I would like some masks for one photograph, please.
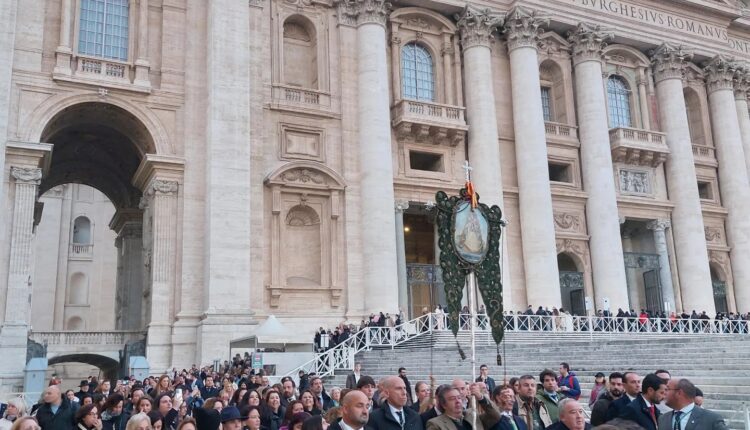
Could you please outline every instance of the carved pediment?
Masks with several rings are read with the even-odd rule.
[[[344,180],[338,173],[321,163],[305,161],[298,161],[285,164],[272,173],[268,175],[265,181],[265,185],[281,185],[308,188],[334,189],[341,190],[346,187]]]

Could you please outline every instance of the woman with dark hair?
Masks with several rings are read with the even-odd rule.
[[[157,411],[152,411],[148,413],[148,416],[151,422],[151,426],[152,430],[163,430],[164,428],[164,417]]]
[[[112,394],[106,400],[101,417],[103,428],[105,430],[125,430],[129,416],[124,410],[124,397],[120,394]]]
[[[249,391],[245,388],[242,388],[242,386],[237,390],[235,391],[230,401],[230,405],[237,406],[239,407],[241,400],[244,398],[245,394]],[[240,384],[243,385],[245,384]]]
[[[304,407],[304,411],[312,415],[322,415],[321,410],[317,400],[310,390],[305,390],[300,393],[300,399]]]
[[[104,409],[104,405],[106,401],[106,397],[100,393],[94,393],[92,397],[92,400],[93,404],[97,405],[99,411],[103,411]]]
[[[155,405],[158,411],[164,419],[164,430],[176,430],[178,423],[178,419],[179,409],[183,401],[182,396],[175,396],[174,399],[170,397],[170,393],[164,393],[156,397]]]
[[[322,416],[313,416],[309,418],[304,421],[302,426],[302,430],[327,430],[329,425]]]
[[[79,408],[75,415],[76,429],[79,430],[102,430],[103,425],[101,420],[99,419],[97,407],[93,403]]]
[[[288,430],[288,427],[294,415],[301,412],[304,412],[304,406],[300,400],[294,400],[288,404],[285,413],[280,430]]]
[[[162,375],[159,379],[157,384],[155,388],[149,393],[155,398],[162,394],[167,393],[171,394],[171,390],[170,381],[169,377],[166,375]]]
[[[261,411],[259,407],[255,406],[250,406],[240,414],[247,417],[244,423],[246,430],[267,430],[261,423]]]
[[[261,397],[257,390],[251,389],[246,392],[242,398],[242,402],[240,406],[260,406]]]
[[[303,424],[307,419],[311,417],[310,413],[304,412],[294,415],[289,425],[289,430],[302,430]]]
[[[281,426],[285,410],[281,405],[279,392],[273,390],[267,391],[264,399],[264,403],[261,407],[261,425],[268,430],[279,430]]]

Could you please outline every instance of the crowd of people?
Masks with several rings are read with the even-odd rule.
[[[599,374],[587,402],[591,410],[590,423],[581,402],[582,391],[578,378],[567,363],[561,363],[558,371],[545,369],[537,376],[523,375],[498,383],[489,375],[489,366],[480,365],[480,374],[473,383],[456,377],[450,384],[437,385],[434,379],[417,382],[413,388],[403,367],[394,375],[375,380],[358,363],[346,381],[346,387],[326,387],[322,378],[300,372],[298,384],[290,376],[273,385],[262,371],[255,373],[246,357],[236,356],[233,360],[211,367],[185,369],[139,381],[134,378],[112,382],[92,377],[81,382],[78,390],[61,391],[59,379],[54,377],[36,404],[28,406],[22,397],[9,401],[0,424],[0,430],[545,430],[629,429],[661,430],[686,430],[689,421],[695,430],[728,428],[718,414],[702,408],[702,392],[687,379],[673,377],[664,369],[642,377],[634,372]]]

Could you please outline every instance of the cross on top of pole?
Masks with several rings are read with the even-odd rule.
[[[462,167],[465,171],[465,178],[467,182],[471,181],[471,172],[473,169],[470,165],[468,161],[469,160],[465,160],[463,165],[462,166]]]

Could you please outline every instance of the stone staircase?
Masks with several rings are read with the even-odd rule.
[[[582,385],[582,403],[586,403],[597,372],[636,371],[642,376],[661,368],[667,369],[675,376],[686,377],[702,389],[705,395],[704,407],[722,413],[731,429],[750,430],[745,428],[745,411],[750,404],[750,337],[733,335],[707,335],[575,333],[518,332],[508,333],[501,351],[504,367],[496,364],[496,348],[487,332],[478,332],[475,338],[477,349],[477,370],[481,363],[490,366],[490,375],[500,384],[504,379],[525,374],[538,375],[543,368],[559,369],[559,362],[568,362]],[[458,342],[467,355],[467,360],[461,360],[454,337],[447,332],[424,335],[410,340],[392,349],[375,349],[359,353],[355,359],[363,364],[364,372],[376,378],[396,374],[399,367],[406,367],[413,388],[417,381],[428,381],[431,372],[439,383],[449,383],[455,377],[471,378],[470,333],[459,333]],[[325,385],[344,387],[347,371],[338,371]]]

